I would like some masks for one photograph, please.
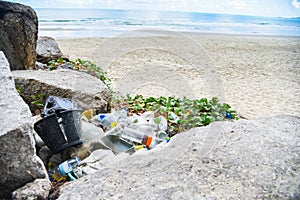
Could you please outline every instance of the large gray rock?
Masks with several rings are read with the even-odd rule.
[[[35,69],[36,53],[36,45],[38,29],[38,21],[37,16],[34,10],[27,6],[21,4],[15,3],[10,2],[0,1],[0,51],[4,52],[10,64],[10,69],[13,70],[31,69]]]
[[[63,55],[57,43],[53,38],[45,36],[43,36],[38,38],[37,43],[36,51],[37,53],[37,61],[41,62],[42,63],[46,63],[46,64],[51,60],[59,58],[63,56]]]
[[[1,110],[0,115],[1,122],[0,129],[0,164],[1,168],[0,173],[0,199],[10,197],[10,193],[17,188],[22,186],[27,183],[33,181],[37,178],[45,178],[47,175],[45,168],[42,162],[36,154],[35,144],[33,136],[32,120],[30,111],[28,107],[16,91],[12,74],[9,68],[9,65],[3,53],[0,50],[0,106]]]
[[[256,121],[240,120],[236,122],[216,122],[206,127],[196,128],[173,137],[169,143],[158,146],[152,150],[138,152],[116,163],[112,163],[92,174],[81,178],[63,187],[59,199],[190,199],[300,199],[300,150],[299,146],[300,140],[300,118],[288,116],[278,116],[263,119]]]
[[[99,79],[88,74],[72,70],[62,69],[58,70],[49,71],[37,70],[25,70],[13,71],[13,75],[16,83],[22,90],[22,95],[27,103],[30,104],[30,95],[45,94],[46,97],[50,95],[58,96],[71,99],[77,101],[82,110],[90,109],[94,109],[96,113],[101,112],[107,112],[109,108],[110,97],[110,93],[106,85]]]
[[[51,188],[51,184],[49,180],[47,179],[36,179],[34,182],[28,183],[24,186],[20,188],[13,192],[13,199],[22,200],[32,200],[47,199]]]

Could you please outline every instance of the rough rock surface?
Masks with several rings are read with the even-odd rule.
[[[173,137],[169,143],[158,146],[152,150],[138,152],[119,162],[110,164],[98,171],[62,187],[60,199],[300,199],[300,150],[299,146],[300,140],[300,118],[289,116],[278,116],[261,119],[256,121],[242,120],[235,122],[216,122],[206,127],[196,128]]]
[[[58,96],[71,99],[77,101],[82,110],[90,109],[94,109],[96,113],[99,112],[106,112],[109,108],[110,94],[108,89],[104,83],[99,79],[88,74],[72,70],[62,69],[50,71],[36,70],[25,70],[13,71],[13,75],[16,83],[22,90],[22,94],[26,101],[26,95],[30,96],[31,95],[45,94],[46,97],[50,95]],[[31,102],[27,102],[29,104]]]
[[[23,199],[26,200],[30,200],[47,199],[50,191],[51,187],[50,181],[47,179],[37,179],[30,183],[29,183],[13,192],[13,199],[17,199],[19,200]]]
[[[40,158],[35,155],[35,144],[33,136],[32,120],[30,111],[28,107],[16,91],[9,65],[3,53],[0,50],[0,106],[1,110],[0,115],[1,122],[0,129],[0,178],[0,199],[10,197],[12,191],[37,178],[45,178],[47,175],[45,168]]]
[[[47,36],[43,36],[38,38],[37,43],[36,51],[37,55],[37,61],[41,62],[42,63],[46,63],[46,64],[51,60],[56,59],[63,56],[63,55],[57,43],[53,38]]]
[[[36,45],[38,29],[38,21],[37,16],[34,10],[27,6],[21,4],[15,3],[10,2],[0,1],[0,51],[4,52],[10,64],[10,69],[13,70],[31,69],[35,69],[36,53]]]

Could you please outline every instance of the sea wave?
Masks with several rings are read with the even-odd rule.
[[[64,9],[55,10],[47,9],[36,10],[39,16],[39,34],[48,34],[56,36],[56,32],[60,31],[65,31],[64,37],[69,34],[72,37],[81,37],[83,33],[86,36],[113,36],[113,34],[120,33],[134,29],[153,28],[157,28],[168,29],[176,31],[184,31],[207,32],[220,33],[243,34],[279,35],[287,35],[300,36],[300,18],[273,18],[249,16],[212,14],[208,13],[192,13],[170,12],[146,12],[126,10],[80,10]]]

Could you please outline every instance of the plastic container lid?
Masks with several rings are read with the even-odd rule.
[[[103,114],[102,113],[99,117],[100,120],[102,121],[106,116]]]

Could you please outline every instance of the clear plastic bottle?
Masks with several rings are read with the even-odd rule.
[[[126,126],[130,127],[132,126],[132,122],[128,116],[127,117],[127,113],[126,108],[124,108],[120,110],[115,113],[115,114],[118,124],[121,123],[125,123],[126,125]]]
[[[124,119],[128,118],[127,117],[127,113],[126,108],[124,108],[119,111],[118,112],[119,118]]]
[[[111,129],[115,127],[119,122],[125,123],[129,126],[131,124],[128,124],[130,120],[128,120],[127,115],[126,107],[122,109],[117,111],[113,111],[112,113],[105,113],[99,114],[91,119],[93,120],[91,121],[95,121],[96,120],[100,122],[102,126],[108,129]]]
[[[167,129],[168,124],[166,118],[162,116],[159,116],[159,123],[157,124],[158,128],[158,130],[162,131],[166,131]]]
[[[167,136],[167,133],[164,131],[158,131],[156,136],[158,136],[156,137],[162,140],[166,140]]]
[[[115,114],[110,113],[112,114],[100,114],[98,119],[102,125],[106,128],[110,129],[116,126],[117,125],[117,121],[114,115]]]
[[[143,122],[142,120],[142,125],[146,125],[151,127],[154,131],[155,130],[157,129],[157,125],[154,121],[154,113],[153,111],[149,111],[142,114],[142,116]]]
[[[73,177],[71,173],[81,162],[80,158],[78,157],[76,157],[65,161],[62,163],[58,165],[58,167],[53,170],[53,172],[52,176],[55,180],[59,180],[61,176],[62,177],[68,175],[70,177],[71,181],[77,179]]]
[[[152,135],[148,135],[144,134],[141,132],[137,130],[130,128],[126,127],[125,126],[121,132],[121,137],[130,141],[145,145],[146,147],[150,147],[150,146],[152,142]]]
[[[157,137],[153,137],[152,141],[149,147],[147,148],[152,149],[153,148],[160,143],[164,141],[163,140]]]
[[[180,122],[180,118],[173,112],[168,112],[168,116],[169,120],[173,123],[179,123]]]
[[[124,126],[125,128],[126,124],[124,123],[119,123],[115,126],[117,127],[112,128],[112,129],[107,131],[105,134],[106,135],[118,135],[120,136],[123,129]]]

